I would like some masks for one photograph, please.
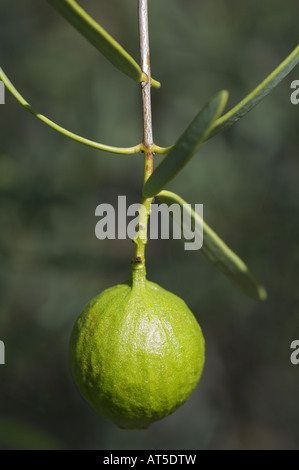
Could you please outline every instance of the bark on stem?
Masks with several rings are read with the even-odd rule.
[[[144,156],[144,184],[153,172],[153,153],[149,150],[154,146],[152,127],[151,98],[151,81],[150,58],[149,38],[148,27],[148,0],[138,0],[139,40],[140,38],[140,63],[142,71],[146,75],[146,80],[141,83],[143,112],[143,134]],[[133,281],[137,279],[145,279],[146,270],[145,269],[145,246],[147,242],[147,228],[151,205],[153,198],[142,198],[141,205],[139,212],[138,233],[134,240],[136,247],[135,255],[132,262],[132,271]]]

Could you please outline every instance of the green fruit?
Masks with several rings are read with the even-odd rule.
[[[199,381],[204,363],[204,339],[200,328],[195,318],[183,300],[152,282],[143,279],[133,283],[127,282],[117,285],[106,290],[89,302],[75,323],[70,340],[70,365],[74,380],[83,398],[102,416],[111,420],[120,427],[130,429],[143,428],[173,412],[187,400]]]

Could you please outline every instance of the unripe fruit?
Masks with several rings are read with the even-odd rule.
[[[143,428],[173,412],[187,400],[199,381],[204,363],[204,339],[200,328],[195,318],[183,300],[152,282],[142,279],[132,283],[128,282],[109,288],[89,302],[75,323],[70,340],[70,365],[74,380],[83,398],[102,416],[111,420],[119,426],[128,429]]]

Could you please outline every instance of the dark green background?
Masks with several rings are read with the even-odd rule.
[[[104,289],[128,278],[133,250],[131,241],[97,240],[94,233],[96,221],[95,207],[102,202],[116,204],[118,195],[127,195],[128,204],[140,201],[143,170],[142,156],[115,156],[84,147],[56,133],[30,115],[6,92],[6,104],[0,107],[0,336],[6,347],[6,365],[0,366],[0,448],[142,449],[299,448],[299,367],[290,363],[290,343],[299,337],[298,279],[299,275],[298,213],[299,203],[298,171],[299,167],[299,107],[290,103],[291,81],[299,78],[298,66],[263,102],[234,127],[205,144],[170,187],[190,203],[204,203],[204,219],[241,256],[268,291],[268,301],[261,303],[251,300],[238,291],[197,252],[184,251],[181,241],[150,241],[147,251],[148,278],[182,297],[200,321],[206,340],[206,363],[201,382],[188,402],[174,414],[144,431],[123,431],[94,413],[81,398],[72,382],[68,366],[68,340],[73,323],[87,301]],[[298,44],[299,0],[149,0],[152,74],[163,83],[161,90],[153,90],[153,119],[155,142],[162,146],[171,145],[206,101],[223,87],[230,92],[229,107],[233,106],[274,69]],[[109,145],[130,146],[142,140],[142,118],[139,86],[115,69],[43,0],[3,0],[0,4],[0,64],[15,85],[34,107],[68,129]],[[130,0],[88,0],[80,3],[138,60],[137,2]]]

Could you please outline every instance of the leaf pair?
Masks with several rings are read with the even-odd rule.
[[[226,129],[236,122],[261,101],[299,62],[299,45],[257,88],[227,113],[220,117],[216,118],[224,105],[226,98],[226,92],[219,93],[211,102],[211,108],[208,103],[208,109],[202,110],[182,136],[175,146],[165,148],[154,145],[153,151],[163,154],[168,154],[164,161],[154,172],[147,182],[144,188],[144,193],[148,197],[153,196],[163,189],[174,176],[182,169],[202,143],[213,136]],[[19,102],[23,106],[37,118],[57,131],[70,138],[86,145],[105,151],[118,154],[133,154],[143,150],[143,145],[139,144],[128,148],[121,148],[109,146],[84,138],[60,126],[34,109],[21,95],[13,85],[0,67],[0,78],[11,93]],[[55,5],[72,5],[76,3],[71,0],[46,0]],[[175,156],[174,161],[170,162],[174,154]],[[186,138],[186,145],[184,142],[184,135]],[[160,171],[163,173],[159,176]]]
[[[267,296],[265,289],[257,282],[245,264],[218,236],[183,199],[174,193],[163,190],[167,185],[185,166],[203,142],[229,127],[240,119],[264,98],[299,62],[299,45],[258,87],[257,87],[244,99],[227,113],[221,116],[227,101],[228,94],[225,90],[213,97],[198,114],[178,140],[176,144],[163,152],[168,154],[144,185],[143,192],[144,197],[152,197],[157,196],[159,200],[169,207],[175,202],[188,211],[194,224],[201,227],[203,231],[203,245],[201,250],[208,260],[213,263],[215,267],[228,277],[231,281],[248,295],[259,300],[264,300]],[[175,217],[174,212],[170,213]]]
[[[203,243],[201,250],[208,260],[219,270],[233,281],[233,283],[249,296],[263,301],[267,296],[264,288],[256,281],[243,261],[236,255],[183,199],[173,192],[167,191],[161,191],[182,169],[189,161],[199,147],[209,136],[215,121],[219,118],[223,111],[227,101],[228,95],[227,91],[222,91],[213,98],[208,103],[198,114],[170,151],[163,161],[147,181],[144,186],[143,193],[144,197],[150,197],[157,196],[160,201],[169,207],[173,204],[179,204],[183,211],[187,211],[196,230],[202,229],[203,237]],[[181,214],[176,222],[182,227]],[[171,211],[172,216],[176,219],[177,215],[176,211]]]
[[[214,120],[220,114],[224,107],[227,99],[227,93],[221,92],[200,112],[159,167],[157,173],[153,173],[144,187],[144,195],[148,197],[156,195],[160,201],[169,207],[173,204],[178,204],[184,210],[180,212],[187,211],[194,229],[199,233],[200,229],[203,236],[203,244],[200,250],[210,262],[220,271],[225,275],[238,287],[249,296],[259,300],[264,300],[267,296],[265,289],[256,281],[245,264],[220,238],[183,199],[173,192],[167,191],[156,192],[165,186],[182,168],[190,159],[198,147],[204,140],[210,130]],[[171,215],[173,216],[180,227],[184,227],[181,220],[182,214],[177,221],[177,211],[170,211]]]
[[[206,106],[202,109],[179,139],[176,144],[170,151],[163,161],[144,185],[143,194],[146,197],[152,197],[157,195],[158,199],[169,207],[173,204],[179,204],[183,211],[188,211],[190,219],[197,230],[202,229],[203,237],[203,244],[201,248],[202,253],[223,273],[229,277],[235,284],[249,295],[255,298],[261,299],[266,297],[264,289],[258,285],[241,259],[230,250],[225,244],[187,203],[175,193],[168,191],[161,191],[182,169],[189,161],[201,144],[208,138],[215,120],[219,118],[223,111],[227,102],[228,94],[226,91],[222,91],[209,101]],[[172,216],[176,219],[177,215],[176,211],[171,211]],[[181,217],[176,222],[182,227],[182,222]]]
[[[291,54],[261,83],[247,96],[239,103],[227,113],[221,116],[227,101],[228,95],[227,91],[222,91],[209,101],[203,109],[198,114],[178,140],[174,146],[162,150],[160,153],[167,153],[166,157],[153,173],[144,186],[143,193],[144,197],[152,197],[158,194],[182,169],[189,161],[201,144],[212,137],[228,128],[244,116],[260,102],[299,62],[299,46],[297,46]]]

